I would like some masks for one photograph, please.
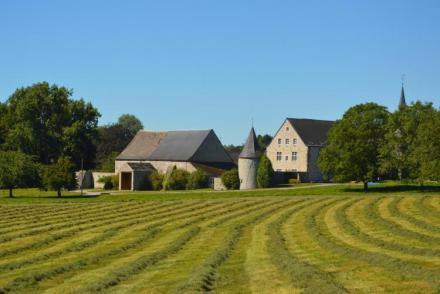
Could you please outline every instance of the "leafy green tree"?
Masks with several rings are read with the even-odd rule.
[[[117,123],[129,131],[132,136],[134,136],[138,131],[143,129],[143,125],[142,123],[136,116],[128,114],[124,114],[120,116]]]
[[[270,144],[273,138],[273,137],[267,134],[265,135],[258,135],[257,138],[258,144],[260,148],[261,152],[264,152],[269,144]]]
[[[95,166],[94,165],[96,150],[95,142],[98,135],[97,127],[98,123],[98,118],[100,115],[96,108],[93,107],[91,103],[86,103],[82,99],[78,100],[70,100],[68,105],[69,113],[69,119],[63,129],[63,133],[62,139],[64,147],[61,154],[70,158],[76,168],[80,168],[83,160],[84,169],[89,169]]]
[[[224,185],[228,190],[235,190],[239,189],[240,185],[240,181],[238,171],[237,169],[231,169],[233,170],[225,171],[221,176],[221,178]]]
[[[274,171],[271,162],[267,157],[268,156],[264,155],[260,158],[260,160],[257,171],[257,184],[259,188],[267,188],[272,186],[273,184]]]
[[[84,158],[85,167],[93,166],[94,146],[94,141],[99,113],[90,103],[86,103],[82,100],[77,101],[70,99],[73,92],[67,88],[42,82],[28,87],[17,89],[6,102],[6,110],[2,122],[9,127],[5,136],[5,149],[19,151],[34,156],[43,164],[48,164],[55,161],[61,156],[67,155],[72,157],[77,167],[80,167],[80,158]]]
[[[409,106],[401,107],[395,112],[390,115],[386,125],[385,139],[380,146],[380,165],[381,173],[386,174],[389,178],[409,179],[417,177],[417,167],[413,165],[415,163],[411,159],[414,149],[417,145],[415,141],[422,122],[431,117],[435,116],[435,110],[431,103],[423,103],[418,101]]]
[[[325,147],[321,150],[318,162],[320,168],[323,172],[333,176],[336,181],[348,181],[355,180],[364,182],[364,190],[368,191],[368,182],[377,179],[379,175],[379,147],[385,136],[385,127],[389,113],[384,107],[374,103],[358,104],[346,111],[341,120],[336,121],[332,128],[330,129]]]
[[[192,190],[198,189],[207,188],[209,184],[209,178],[207,174],[203,171],[202,170],[198,170],[193,172],[189,175],[189,177],[187,187],[187,189]]]
[[[424,182],[429,180],[432,181],[440,181],[440,111],[434,111],[436,112],[424,117],[424,118],[418,127],[411,154],[410,154],[409,159],[413,168],[413,172],[412,177],[416,180],[423,186]]]
[[[57,196],[61,198],[61,190],[64,189],[68,190],[76,188],[76,183],[74,171],[74,166],[71,161],[64,157],[60,157],[56,163],[49,165],[45,167],[43,180],[44,186],[47,189],[53,190],[57,191]]]
[[[38,165],[33,161],[32,157],[20,152],[12,151],[0,151],[0,188],[4,188],[9,190],[9,197],[13,197],[13,188],[22,188],[34,186],[39,186],[39,178]]]
[[[7,127],[5,120],[5,118],[7,114],[7,106],[3,103],[0,102],[0,150],[2,150],[3,145],[6,139]]]
[[[130,142],[133,138],[133,136],[128,129],[119,124],[112,124],[104,126],[98,128],[98,138],[96,143],[97,147],[97,154],[96,159],[98,168],[103,171],[114,171],[114,160],[123,150]]]

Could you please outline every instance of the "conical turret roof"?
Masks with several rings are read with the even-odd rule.
[[[254,128],[252,127],[246,142],[242,151],[239,156],[239,158],[248,158],[252,159],[257,158],[257,152],[259,149],[259,147],[257,139]]]
[[[407,106],[405,97],[404,88],[402,84],[400,99],[399,104],[399,108],[401,108]]]

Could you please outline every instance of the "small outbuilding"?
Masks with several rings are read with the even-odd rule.
[[[224,171],[237,167],[225,149],[213,130],[172,131],[164,132],[155,132],[141,130],[137,134],[129,144],[116,159],[115,164],[115,172],[120,177],[120,190],[141,190],[143,187],[143,181],[147,179],[148,174],[154,171],[165,173],[175,167],[191,172],[198,170],[203,170],[212,178],[220,175]]]

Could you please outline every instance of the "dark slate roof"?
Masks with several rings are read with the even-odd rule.
[[[116,159],[119,160],[147,160],[151,154],[159,145],[161,141],[167,134],[167,132],[155,132],[145,131],[141,130],[143,131],[139,131],[129,144],[121,153]]]
[[[400,99],[399,104],[399,108],[407,106],[406,101],[404,90],[404,88],[402,84]]]
[[[305,145],[310,146],[320,146],[324,145],[327,138],[327,134],[334,122],[332,121],[320,120],[308,119],[304,119],[288,118],[288,120],[301,138]]]
[[[150,160],[180,161],[189,161],[199,148],[212,130],[203,130],[201,131],[173,131],[167,132],[167,134],[156,149],[152,152],[148,158]]]
[[[242,151],[239,156],[239,158],[257,158],[257,152],[259,149],[258,143],[254,128],[252,126],[252,128],[247,139]]]
[[[176,161],[226,163],[232,163],[232,160],[224,149],[213,130],[197,130],[193,131],[180,131],[158,132],[139,131],[133,140],[127,147],[115,160]]]

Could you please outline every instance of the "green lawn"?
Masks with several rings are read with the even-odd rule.
[[[126,201],[134,200],[138,201],[147,200],[174,200],[197,199],[220,199],[229,198],[252,197],[294,196],[315,196],[319,195],[332,196],[352,196],[357,195],[362,196],[366,194],[371,195],[383,194],[390,195],[417,195],[436,194],[440,193],[440,184],[434,184],[426,185],[423,190],[418,185],[410,184],[403,184],[396,182],[386,182],[384,183],[370,185],[369,193],[364,193],[362,184],[337,184],[333,185],[307,184],[305,183],[296,185],[292,187],[286,187],[266,189],[261,189],[249,191],[213,191],[208,189],[191,191],[168,191],[164,192],[150,191],[126,192],[110,191],[113,195],[89,196],[81,196],[80,193],[72,192],[63,192],[63,197],[60,198],[56,197],[56,192],[52,191],[43,191],[36,189],[18,189],[14,190],[14,198],[8,198],[8,190],[0,190],[0,203],[16,203],[59,202],[65,202]]]
[[[0,202],[0,293],[269,293],[439,293],[440,286],[440,187],[433,185],[420,192],[416,186],[403,186],[396,183],[386,183],[373,186],[369,193],[362,192],[362,187],[357,185],[341,185],[292,189],[277,189],[242,192],[140,192],[118,195],[91,197],[68,196],[58,199],[50,192],[42,194],[37,190],[19,190],[16,198],[2,197]]]

